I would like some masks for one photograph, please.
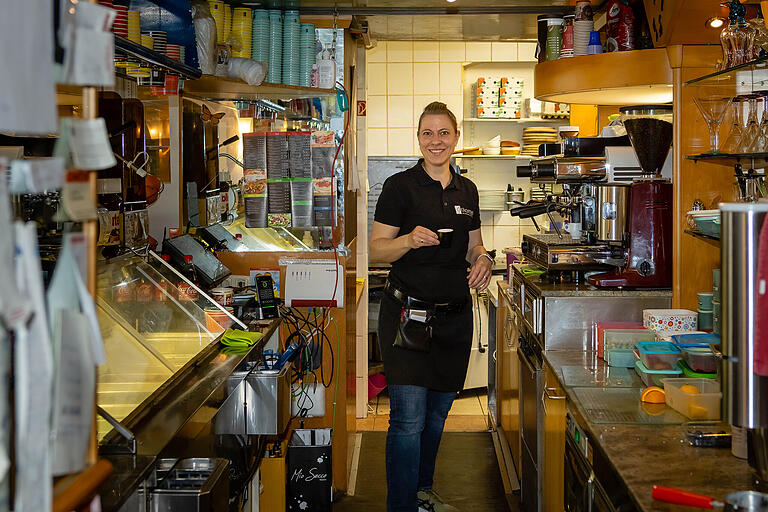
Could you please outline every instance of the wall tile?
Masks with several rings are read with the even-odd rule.
[[[435,79],[439,77],[440,65],[436,62],[432,62],[428,63],[418,63],[414,64],[414,85],[413,83],[414,94],[421,95],[431,94],[433,97],[438,95],[439,91],[439,82]]]
[[[494,243],[493,248],[499,250],[505,247],[516,247],[520,245],[520,228],[511,226],[494,226]]]
[[[388,128],[388,154],[391,156],[409,156],[413,154],[413,140],[412,129],[408,128]]]
[[[413,96],[389,96],[387,105],[388,127],[413,128]]]
[[[410,41],[389,41],[387,44],[387,62],[413,62],[413,43]]]
[[[423,156],[420,149],[416,128],[414,128],[413,131],[413,154],[416,156],[422,157]]]
[[[378,41],[377,45],[373,48],[366,51],[366,59],[368,63],[379,63],[386,62],[387,56],[387,41]]]
[[[484,247],[490,250],[490,249],[494,247],[494,227],[491,225],[487,225],[481,224],[481,233]]]
[[[462,67],[461,63],[447,62],[441,62],[439,66],[440,75],[439,84],[439,91],[440,95],[449,95],[462,94]]]
[[[368,130],[368,152],[369,156],[386,156],[388,153],[387,134],[387,130],[383,128],[372,128]]]
[[[367,115],[366,117],[367,125],[372,128],[387,128],[387,96],[383,95],[369,95],[367,98]]]
[[[368,63],[367,68],[367,73],[366,82],[368,86],[367,91],[368,95],[383,95],[387,94],[387,63]]]
[[[494,212],[491,211],[481,210],[480,214],[481,226],[492,226],[495,224],[494,219]]]
[[[512,217],[508,211],[504,211],[500,212],[496,212],[495,215],[494,224],[498,226],[519,226],[521,220],[517,217]]]
[[[487,62],[491,61],[491,42],[466,42],[466,61],[473,62]]]
[[[533,62],[538,61],[535,55],[536,51],[537,43],[533,42],[519,42],[518,45],[518,61],[523,62]]]
[[[439,60],[442,62],[465,62],[465,42],[457,42],[441,41],[439,44]]]
[[[388,94],[413,95],[413,64],[409,63],[387,63],[387,78],[386,76]]]
[[[518,55],[518,43],[510,42],[492,42],[492,53],[491,57],[493,62],[513,62],[517,61]]]
[[[425,107],[430,103],[439,99],[439,95],[435,94],[431,94],[427,95],[413,95],[413,126],[418,128],[418,120]]]
[[[438,42],[428,41],[414,41],[413,46],[413,54],[414,62],[439,62],[439,46]]]
[[[439,100],[447,105],[447,106],[454,114],[460,123],[463,116],[463,98],[461,94],[448,94],[444,95],[442,94],[439,96]],[[461,129],[461,126],[458,127]]]

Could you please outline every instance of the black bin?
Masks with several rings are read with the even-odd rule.
[[[298,429],[293,432],[287,450],[287,490],[286,494],[287,508],[288,512],[332,512],[332,461],[331,428],[324,429]]]

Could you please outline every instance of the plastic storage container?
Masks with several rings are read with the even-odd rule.
[[[716,373],[718,366],[718,358],[711,348],[707,347],[682,347],[681,350],[685,361],[692,370],[702,373]]]
[[[697,211],[689,211],[688,213],[693,219],[696,225],[698,232],[715,237],[720,237],[720,210],[699,210]]]
[[[685,347],[710,347],[711,344],[719,344],[721,340],[719,336],[708,333],[682,333],[671,336],[671,341],[681,349]]]
[[[638,374],[646,386],[658,386],[663,387],[664,385],[661,379],[668,379],[678,377],[682,375],[682,370],[678,367],[666,370],[650,370],[642,363],[644,362],[638,360],[635,364],[635,369]]]
[[[633,349],[629,348],[612,348],[607,350],[607,355],[606,360],[609,366],[615,367],[632,368],[637,360]]]
[[[693,311],[682,309],[649,309],[643,311],[643,324],[645,328],[657,331],[675,331],[679,332],[686,331],[695,331],[697,328],[697,313]]]
[[[645,367],[651,370],[665,370],[672,369],[677,367],[677,363],[682,357],[681,351],[674,344],[666,342],[655,342],[653,343],[641,342],[636,344],[639,356]]]
[[[710,379],[666,378],[661,380],[664,385],[667,405],[691,419],[704,420],[716,420],[720,418],[720,407],[722,395],[719,382]],[[692,393],[682,390],[682,386],[694,386],[700,393]]]
[[[696,378],[715,379],[719,378],[717,373],[708,373],[696,372],[687,365],[685,361],[680,361],[678,364],[681,369],[682,369],[684,377],[689,378]]]

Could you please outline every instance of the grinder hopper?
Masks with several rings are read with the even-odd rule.
[[[671,145],[673,136],[672,113],[672,107],[664,105],[648,105],[644,106],[621,107],[622,120],[644,175],[651,177],[660,175]]]

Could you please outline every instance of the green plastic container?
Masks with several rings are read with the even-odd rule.
[[[686,362],[681,360],[678,363],[683,373],[686,378],[698,378],[717,379],[718,375],[717,373],[702,373],[696,372],[689,367]]]

